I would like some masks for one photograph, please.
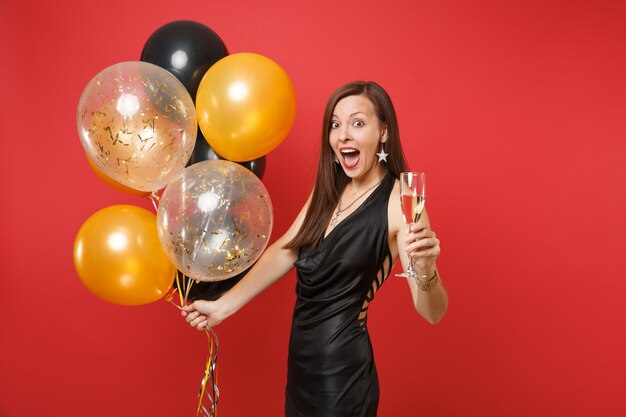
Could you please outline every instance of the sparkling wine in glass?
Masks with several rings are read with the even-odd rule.
[[[425,173],[421,172],[402,172],[400,178],[400,184],[401,206],[404,222],[408,225],[410,233],[410,228],[413,223],[417,223],[423,211],[425,204]],[[409,265],[406,271],[395,276],[413,278],[417,277],[417,273],[413,270],[413,262],[411,257],[409,257]]]

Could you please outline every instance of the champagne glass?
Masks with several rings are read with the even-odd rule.
[[[421,172],[402,172],[400,176],[400,185],[401,207],[405,224],[407,224],[410,232],[410,228],[412,224],[417,223],[422,213],[425,206],[425,173]],[[401,277],[416,278],[417,274],[414,270],[412,257],[409,256],[409,265],[406,271],[395,275]]]

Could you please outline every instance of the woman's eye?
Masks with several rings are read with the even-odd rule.
[[[360,127],[364,126],[364,122],[360,120],[355,120],[357,121],[354,121],[353,125],[356,127]]]
[[[338,127],[340,125],[336,122],[331,122],[330,127],[332,129],[334,129]]]

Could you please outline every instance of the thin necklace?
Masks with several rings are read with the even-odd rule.
[[[346,207],[342,209],[341,207],[343,195],[340,198],[336,213],[331,219],[330,224],[331,228],[336,226],[338,218],[342,213],[346,211],[351,207],[361,198],[370,191],[379,185],[382,181],[382,179],[377,183],[369,188],[359,195]]]

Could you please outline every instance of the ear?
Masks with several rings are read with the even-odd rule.
[[[385,143],[388,139],[388,133],[387,126],[386,124],[382,126],[381,133],[381,138],[380,142],[383,143]]]

